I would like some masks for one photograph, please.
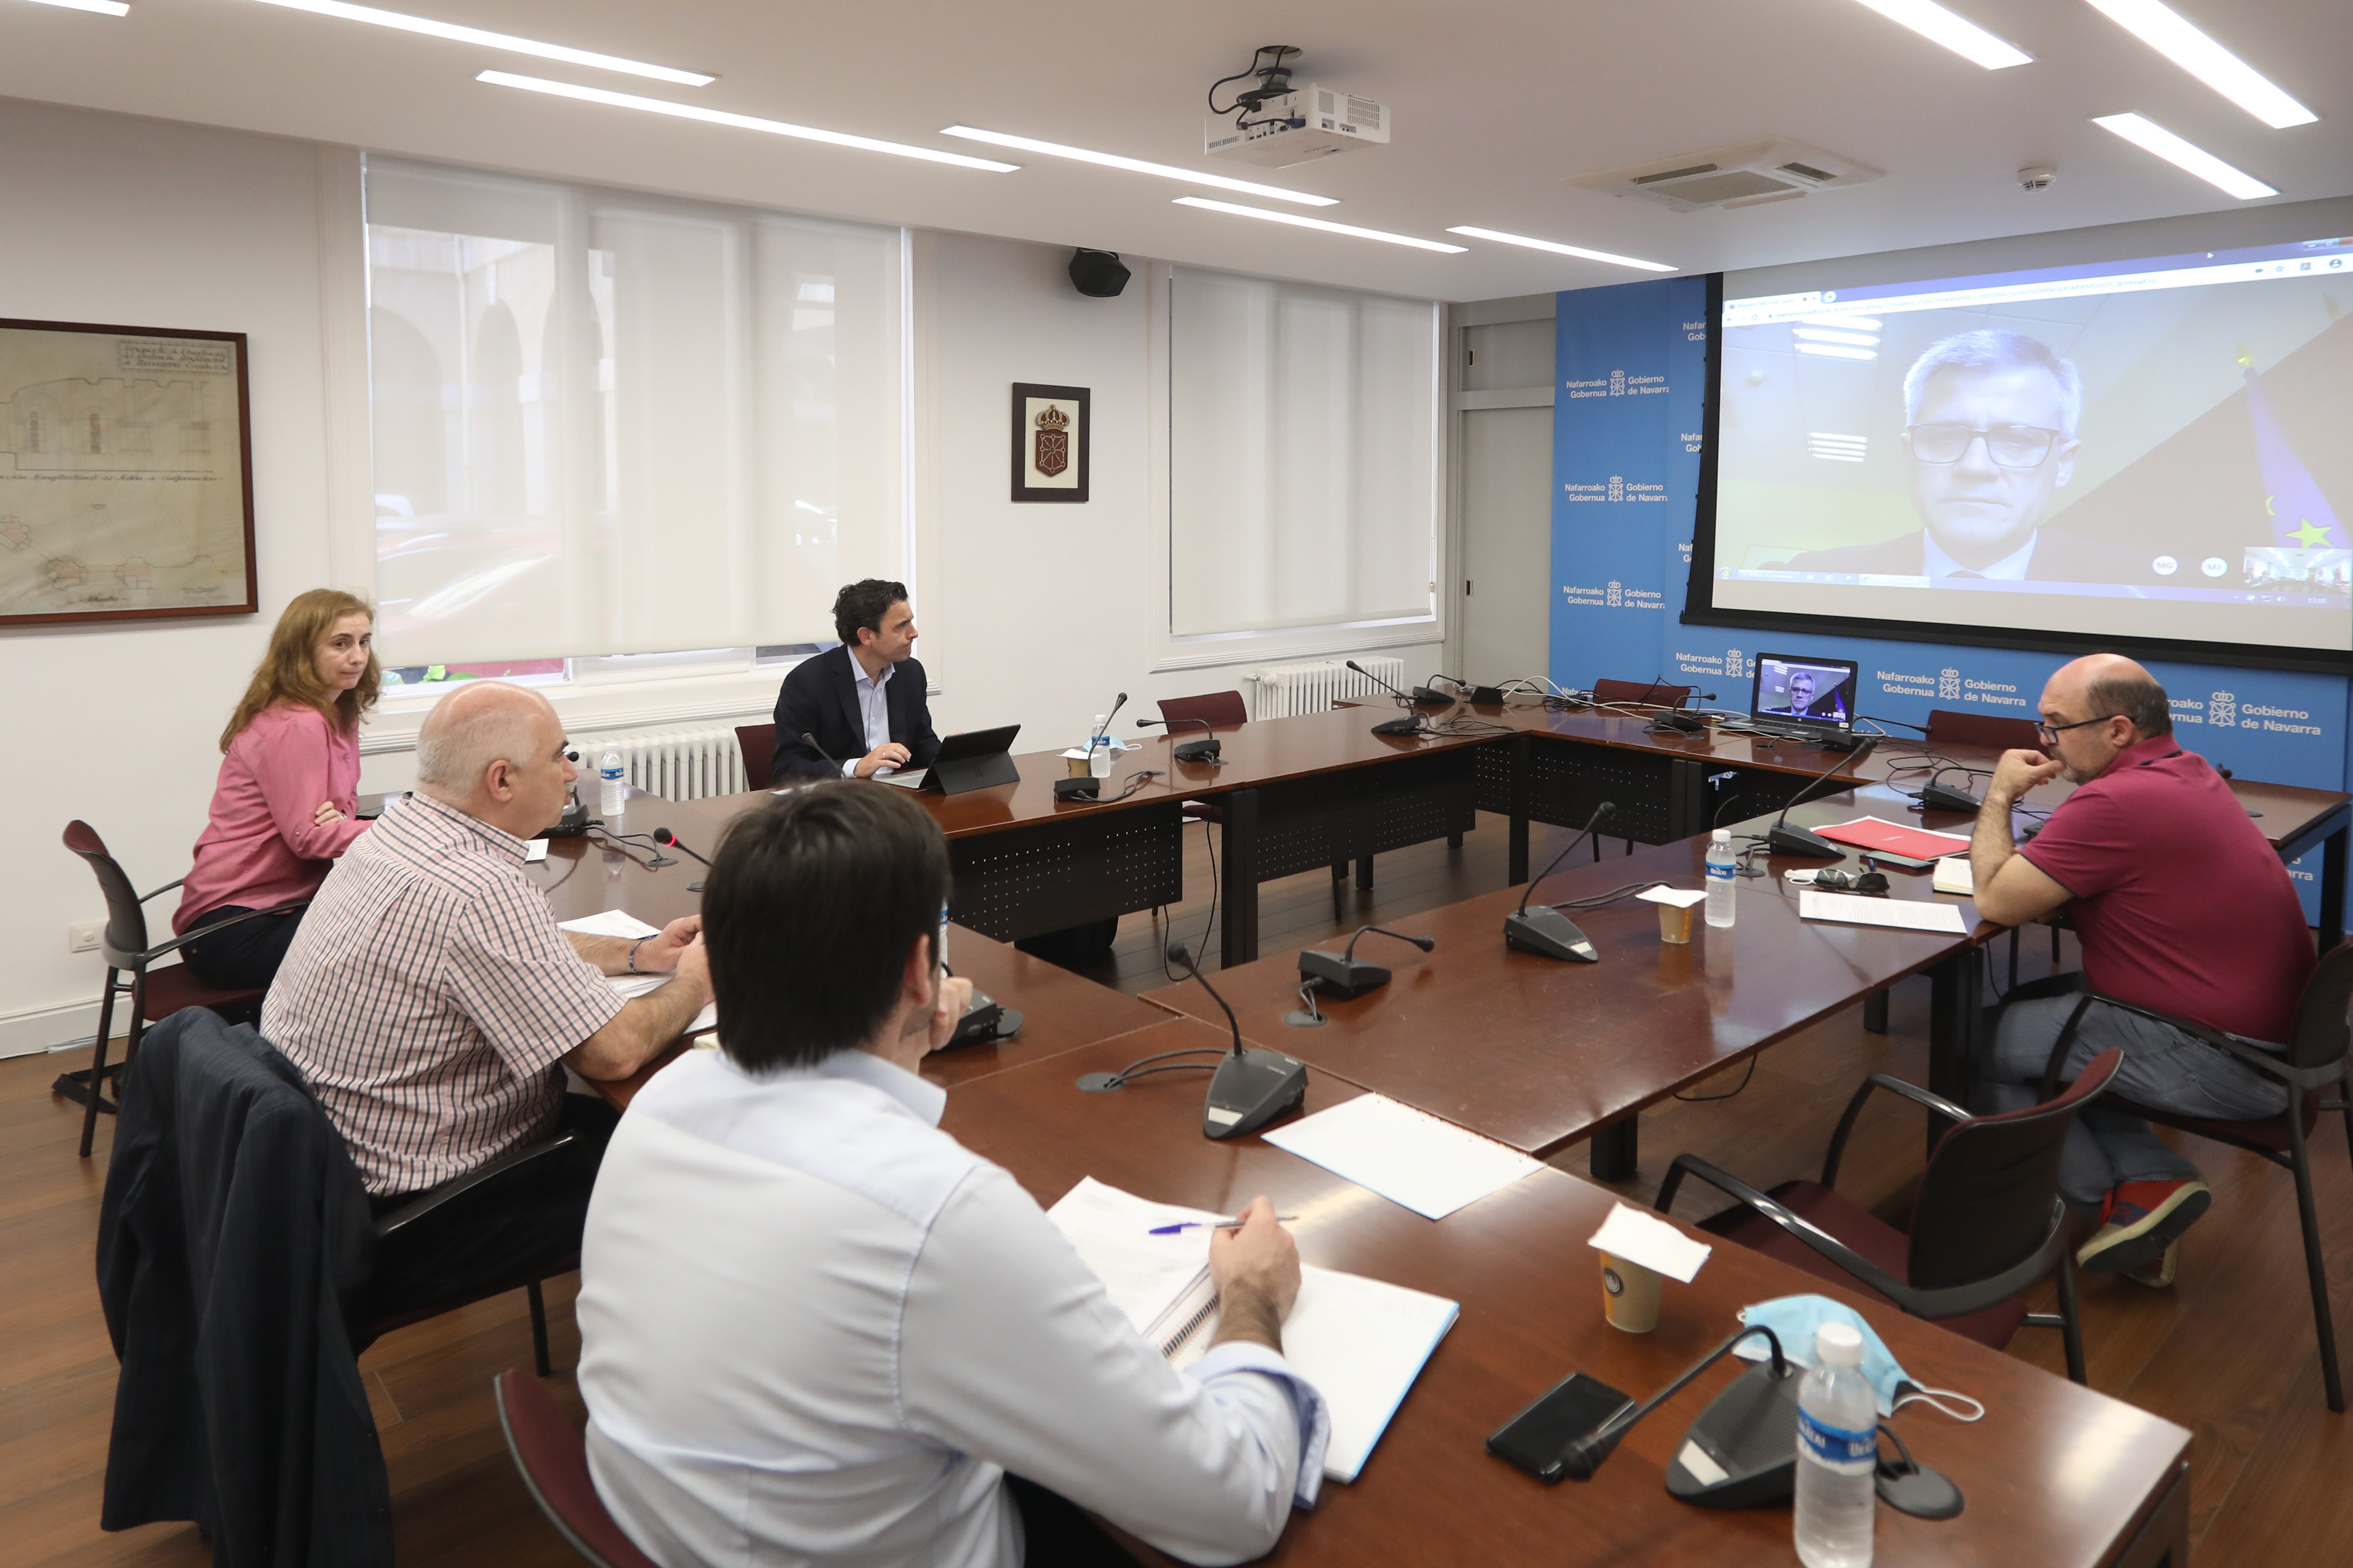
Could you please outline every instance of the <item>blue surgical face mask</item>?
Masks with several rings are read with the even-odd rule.
[[[1950,1391],[1926,1389],[1911,1380],[1868,1322],[1855,1310],[1819,1294],[1802,1294],[1776,1299],[1744,1308],[1738,1315],[1743,1325],[1770,1329],[1778,1340],[1786,1360],[1809,1368],[1816,1364],[1816,1333],[1824,1323],[1843,1323],[1856,1330],[1863,1344],[1860,1371],[1872,1384],[1879,1415],[1889,1417],[1900,1405],[1922,1400],[1957,1420],[1975,1421],[1985,1414],[1981,1403]],[[1735,1352],[1745,1360],[1762,1361],[1769,1358],[1770,1351],[1761,1337],[1744,1341]],[[1969,1406],[1974,1413],[1966,1415],[1946,1404],[1947,1400]]]

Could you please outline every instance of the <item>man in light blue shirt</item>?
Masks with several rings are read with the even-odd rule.
[[[1236,1563],[1271,1549],[1294,1504],[1314,1500],[1329,1425],[1321,1397],[1282,1357],[1280,1329],[1299,1288],[1297,1251],[1261,1197],[1240,1230],[1212,1238],[1209,1267],[1221,1296],[1216,1344],[1181,1373],[1140,1335],[1039,1206],[1008,1175],[937,1129],[945,1096],[914,1070],[953,1032],[970,984],[941,974],[934,947],[950,879],[944,842],[932,818],[901,792],[833,782],[780,797],[735,823],[714,858],[702,908],[723,1050],[688,1052],[641,1089],[607,1150],[583,1241],[581,1392],[589,1410],[588,1458],[600,1496],[632,1540],[666,1568],[709,1563],[792,1562],[894,1568],[1012,1568],[1043,1560],[1041,1520],[1066,1531],[1074,1503],[1192,1563]],[[1082,1519],[1096,1558],[1119,1549]]]

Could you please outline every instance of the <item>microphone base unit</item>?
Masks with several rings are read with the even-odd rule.
[[[1419,685],[1410,689],[1410,700],[1417,704],[1451,705],[1460,699],[1426,685]]]
[[[1490,686],[1473,686],[1469,700],[1475,706],[1504,706],[1507,696],[1501,688]]]
[[[1177,743],[1173,749],[1173,758],[1178,763],[1215,763],[1221,759],[1221,741],[1215,737]]]
[[[1845,847],[1806,829],[1779,823],[1773,827],[1767,837],[1768,854],[1775,855],[1842,858],[1846,852]]]
[[[1207,1092],[1202,1131],[1207,1138],[1221,1141],[1246,1136],[1303,1104],[1307,1082],[1306,1064],[1284,1054],[1247,1046],[1219,1061]]]
[[[1686,734],[1704,733],[1708,726],[1701,720],[1669,710],[1662,710],[1654,717],[1648,728],[1653,733],[1673,732]]]
[[[1506,947],[1567,962],[1597,963],[1599,952],[1581,930],[1556,909],[1540,906],[1508,914],[1504,923]]]
[[[1943,784],[1932,782],[1924,786],[1918,800],[1922,811],[1945,811],[1975,814],[1981,809],[1983,803],[1979,798],[1965,791]]]
[[[1090,776],[1068,777],[1053,780],[1053,790],[1057,801],[1093,802],[1100,799],[1102,787],[1108,781]]]
[[[1417,716],[1407,716],[1380,722],[1372,726],[1370,732],[1377,735],[1398,737],[1409,737],[1418,735],[1421,731],[1421,720]]]
[[[1804,1370],[1792,1362],[1778,1379],[1769,1359],[1754,1366],[1725,1388],[1694,1422],[1666,1471],[1665,1489],[1678,1500],[1704,1508],[1740,1509],[1788,1505],[1793,1501],[1799,1417],[1798,1395]]]
[[[543,830],[538,837],[550,839],[584,836],[590,828],[603,826],[601,819],[591,815],[587,807],[575,796],[564,809],[558,822]]]
[[[1339,1000],[1348,1000],[1388,984],[1393,976],[1390,968],[1327,950],[1303,950],[1298,955],[1298,971],[1303,980],[1315,981],[1319,994]]]
[[[1875,741],[1876,737],[1859,735],[1849,732],[1826,735],[1811,738],[1813,744],[1820,750],[1836,752],[1854,752]]]

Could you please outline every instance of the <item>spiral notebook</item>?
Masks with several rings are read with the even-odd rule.
[[[1324,1398],[1333,1426],[1324,1469],[1328,1479],[1354,1481],[1421,1369],[1460,1314],[1455,1301],[1354,1275],[1304,1266],[1299,1297],[1282,1330],[1285,1358]],[[1146,1339],[1180,1368],[1200,1359],[1216,1335],[1217,1299],[1208,1270],[1208,1230],[1199,1227],[1166,1237],[1148,1234],[1154,1226],[1227,1216],[1150,1202],[1087,1177],[1049,1210],[1049,1216],[1103,1281],[1112,1300]]]

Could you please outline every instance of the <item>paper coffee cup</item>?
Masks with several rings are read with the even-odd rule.
[[[1694,920],[1699,905],[1679,907],[1661,902],[1658,906],[1660,921],[1660,934],[1663,942],[1674,944],[1688,944],[1692,940]]]
[[[1073,756],[1066,758],[1066,770],[1069,777],[1079,778],[1091,776],[1091,756]]]
[[[1657,1325],[1662,1276],[1651,1269],[1604,1251],[1599,1255],[1605,1313],[1612,1326],[1630,1332],[1649,1332]]]

